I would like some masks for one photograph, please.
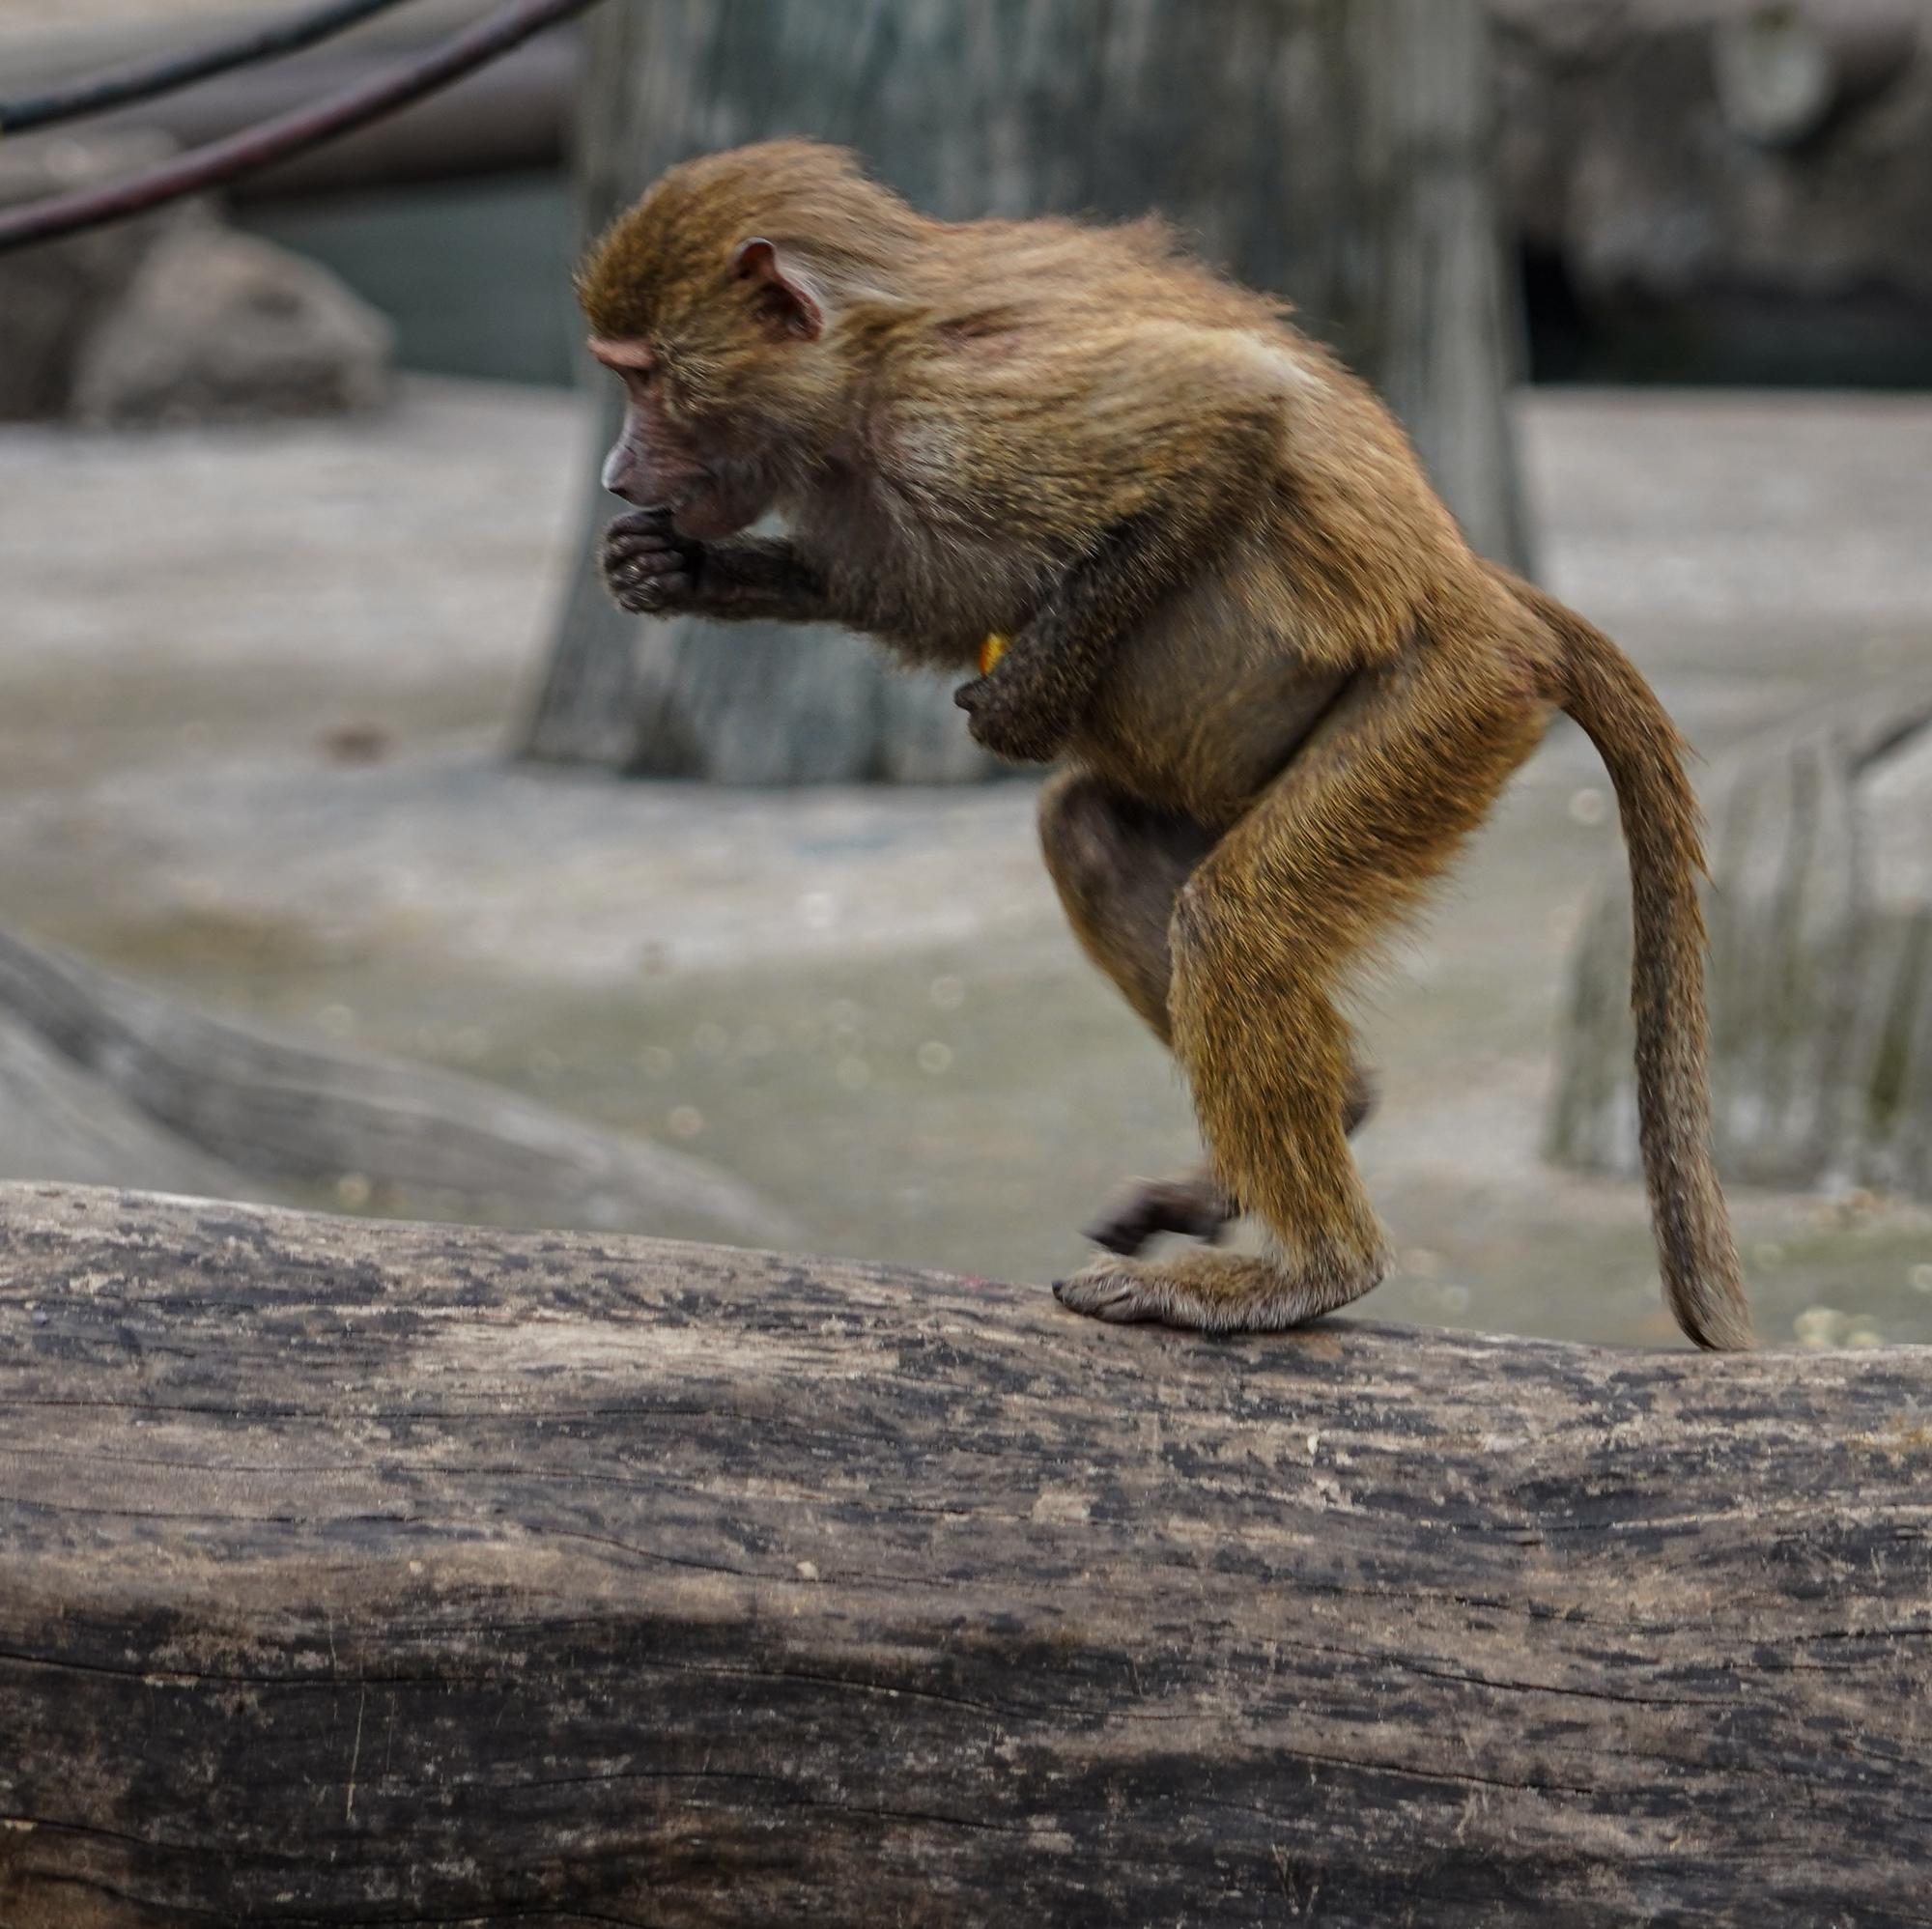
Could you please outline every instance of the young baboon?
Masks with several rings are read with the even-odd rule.
[[[1065,762],[1040,803],[1045,858],[1081,943],[1185,1067],[1210,1158],[1208,1174],[1130,1199],[1097,1232],[1120,1249],[1057,1286],[1065,1305],[1101,1318],[1227,1330],[1289,1327],[1350,1302],[1382,1277],[1385,1244],[1345,1141],[1367,1097],[1334,997],[1345,973],[1421,898],[1562,707],[1595,741],[1615,781],[1634,881],[1637,1060],[1643,1153],[1668,1300],[1685,1332],[1707,1347],[1750,1344],[1737,1260],[1710,1153],[1696,816],[1675,729],[1634,667],[1588,622],[1471,552],[1384,408],[1272,301],[1181,255],[1159,224],[927,220],[825,146],[786,141],[720,154],[673,168],[602,238],[579,278],[595,354],[625,381],[631,406],[604,479],[639,511],[612,524],[602,555],[612,591],[629,610],[840,623],[872,634],[917,664],[971,673],[991,632],[1011,643],[956,693],[976,739],[1009,760]],[[1263,1221],[1267,1253],[1132,1256],[1157,1229],[1211,1234],[1236,1208]],[[742,533],[770,511],[783,521],[782,540]]]

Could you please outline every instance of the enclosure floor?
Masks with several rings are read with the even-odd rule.
[[[500,751],[541,654],[568,525],[591,459],[573,401],[552,393],[412,381],[395,413],[360,425],[127,438],[0,432],[0,917],[213,1007],[282,1017],[487,1075],[731,1165],[799,1213],[818,1249],[1044,1281],[1079,1262],[1078,1226],[1120,1174],[1181,1166],[1195,1154],[1185,1096],[1161,1054],[1077,955],[1037,865],[1027,782],[951,792],[729,793],[508,767]],[[1924,542],[1932,401],[1542,392],[1522,411],[1547,578],[1630,646],[1706,753],[1900,662],[1932,658],[1932,547]],[[1390,1316],[1605,1340],[1666,1339],[1638,1190],[1556,1176],[1537,1161],[1566,951],[1594,877],[1616,849],[1602,769],[1566,725],[1536,758],[1429,923],[1362,1002],[1385,1101],[1360,1147],[1402,1261],[1372,1305]],[[1847,1316],[1839,1331],[1932,1341],[1932,1215],[1900,1206],[1753,1193],[1736,1197],[1752,1291],[1771,1336],[1821,1303]]]

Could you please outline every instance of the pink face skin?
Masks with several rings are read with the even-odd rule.
[[[588,344],[591,354],[624,382],[628,403],[623,425],[604,466],[601,482],[611,493],[639,508],[668,510],[677,533],[696,542],[718,541],[740,532],[764,513],[766,491],[748,476],[732,473],[732,466],[710,461],[689,430],[672,420],[664,407],[655,358],[647,343],[593,337]]]

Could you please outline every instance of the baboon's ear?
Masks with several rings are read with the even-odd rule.
[[[823,308],[804,280],[784,264],[772,241],[756,236],[739,244],[732,262],[737,278],[752,283],[758,291],[761,311],[785,332],[806,340],[816,340],[823,331]]]

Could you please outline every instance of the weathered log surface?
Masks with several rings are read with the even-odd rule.
[[[1932,1353],[1644,1355],[1340,1322],[1300,1336],[1227,1342],[1080,1323],[1027,1289],[692,1246],[388,1226],[73,1189],[0,1187],[0,1920],[16,1929],[190,1923],[1078,1924],[1925,1923],[1932,1856]]]

